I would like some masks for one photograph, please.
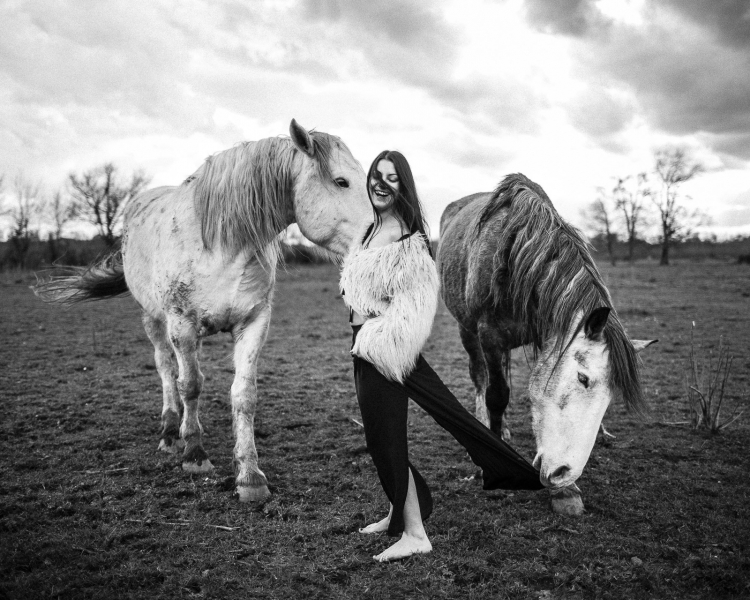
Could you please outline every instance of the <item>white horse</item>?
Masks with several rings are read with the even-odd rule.
[[[230,391],[235,440],[234,457],[237,491],[241,501],[260,501],[269,496],[266,477],[259,468],[254,436],[257,360],[269,327],[279,248],[279,233],[296,221],[305,237],[337,255],[346,254],[352,241],[373,217],[364,171],[341,140],[323,132],[309,132],[292,120],[289,138],[269,138],[241,144],[206,159],[205,163],[179,186],[157,188],[141,194],[126,207],[121,251],[86,269],[67,271],[35,286],[35,293],[45,301],[67,304],[131,293],[141,308],[144,328],[155,349],[155,363],[163,385],[160,450],[173,453],[183,447],[182,466],[188,472],[207,472],[213,468],[204,449],[199,418],[199,399],[204,379],[199,366],[199,352],[202,338],[221,331],[233,334],[235,377]]]
[[[458,322],[462,341],[470,359],[470,374],[476,389],[476,417],[507,440],[510,434],[503,416],[511,395],[506,379],[510,349],[531,343],[538,358],[529,380],[532,423],[538,450],[533,464],[540,469],[540,481],[551,491],[553,511],[566,514],[579,514],[584,510],[580,491],[575,483],[582,472],[592,449],[605,411],[613,398],[621,397],[628,408],[640,413],[644,408],[637,353],[654,341],[630,340],[618,318],[607,289],[581,235],[558,215],[542,188],[519,173],[505,178],[493,193],[474,194],[451,203],[442,214],[438,262],[444,302]]]

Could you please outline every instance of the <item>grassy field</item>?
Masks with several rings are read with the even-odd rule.
[[[337,292],[337,269],[324,265],[293,267],[280,275],[274,318],[259,369],[258,450],[274,497],[262,506],[240,505],[233,496],[231,418],[227,400],[232,371],[230,336],[210,337],[204,344],[202,420],[207,430],[206,448],[217,471],[210,477],[182,474],[178,458],[157,452],[161,392],[150,345],[141,327],[135,302],[126,298],[64,310],[39,303],[28,288],[29,278],[0,279],[0,456],[0,598],[668,598],[750,598],[750,412],[718,436],[671,424],[687,420],[684,379],[693,320],[702,357],[722,339],[735,356],[727,403],[750,407],[750,267],[724,263],[678,264],[664,269],[645,263],[601,267],[630,335],[661,340],[643,355],[645,391],[652,408],[646,424],[626,414],[621,406],[611,406],[604,421],[616,440],[599,440],[580,481],[587,512],[580,519],[552,515],[545,492],[484,492],[472,476],[476,470],[460,447],[415,405],[410,409],[410,452],[433,490],[436,511],[427,523],[434,553],[393,564],[376,564],[370,557],[387,546],[386,537],[361,537],[356,529],[384,515],[388,507],[365,447],[351,376],[347,314]],[[424,354],[468,408],[473,394],[455,322],[442,306]],[[513,356],[513,401],[510,414],[514,445],[529,459],[535,453],[524,389],[529,370],[522,351]]]

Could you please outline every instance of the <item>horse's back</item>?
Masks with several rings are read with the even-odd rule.
[[[441,218],[441,233],[438,254],[438,268],[441,281],[442,295],[448,309],[461,325],[472,328],[476,317],[469,306],[468,298],[472,293],[477,277],[482,278],[491,275],[491,262],[479,266],[476,262],[476,227],[477,219],[492,197],[492,192],[471,194],[453,202],[446,207]]]
[[[491,196],[491,192],[484,192],[480,193],[475,193],[452,202],[446,207],[441,217],[440,226],[441,234],[441,238],[447,228],[459,212],[461,212],[464,208],[473,203],[477,205],[483,201],[487,201]],[[465,212],[463,216],[468,216]]]
[[[128,203],[124,211],[123,219],[126,230],[132,224],[138,221],[142,221],[146,214],[150,213],[160,201],[163,201],[173,194],[178,188],[174,186],[163,186],[149,189],[139,194]]]
[[[126,267],[126,275],[129,279],[134,275],[133,269],[144,270],[165,261],[180,263],[184,259],[179,255],[198,250],[201,238],[191,196],[182,186],[177,187],[159,187],[145,192],[132,200],[124,214],[123,259]],[[132,272],[129,277],[127,271]]]

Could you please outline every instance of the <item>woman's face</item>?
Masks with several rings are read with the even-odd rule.
[[[372,174],[369,182],[371,199],[376,211],[380,213],[387,211],[393,207],[396,198],[398,194],[400,183],[394,164],[390,160],[382,159],[377,164],[375,170]]]

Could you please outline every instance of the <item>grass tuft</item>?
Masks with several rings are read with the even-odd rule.
[[[717,359],[715,363],[712,354],[709,350],[707,361],[701,361],[696,354],[695,339],[695,322],[692,322],[691,329],[689,364],[686,374],[686,392],[691,418],[690,423],[694,429],[706,429],[715,434],[737,421],[744,411],[736,404],[732,413],[727,420],[721,421],[721,410],[725,397],[726,385],[730,377],[734,356],[727,353],[723,343],[723,336],[720,336]]]

